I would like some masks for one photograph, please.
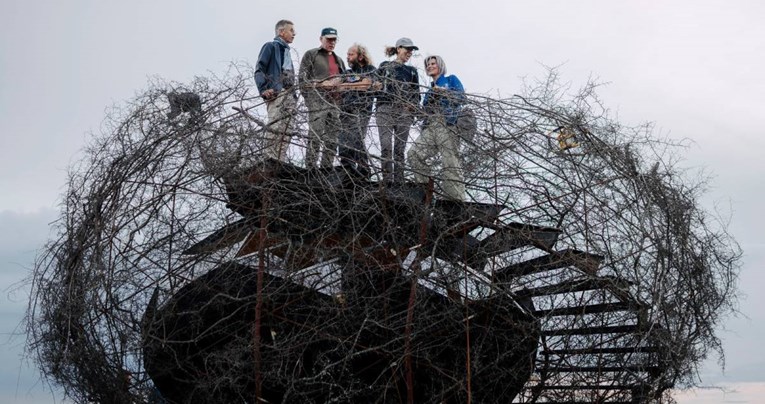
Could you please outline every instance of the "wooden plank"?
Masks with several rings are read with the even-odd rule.
[[[230,247],[244,239],[253,230],[251,222],[247,218],[243,218],[227,225],[216,231],[211,234],[182,252],[183,255],[193,255],[213,252],[223,248]]]
[[[612,372],[655,372],[662,369],[656,365],[651,366],[625,365],[623,366],[570,366],[548,367],[542,367],[537,370],[541,372],[574,373]]]
[[[593,304],[565,307],[558,307],[550,309],[535,310],[534,313],[537,317],[574,315],[579,315],[623,311],[630,311],[635,312],[640,310],[640,306],[629,302],[614,302],[610,303]]]
[[[625,289],[631,285],[629,281],[611,276],[591,278],[577,278],[552,285],[535,288],[528,288],[515,291],[514,294],[520,297],[527,297],[544,296],[557,294],[570,293],[592,290],[604,289],[608,288]]]
[[[464,253],[466,263],[471,267],[477,269],[483,268],[488,258],[526,246],[534,246],[549,252],[556,242],[561,230],[554,228],[529,225],[514,222],[503,225],[490,227],[496,231],[489,236],[468,247]]]
[[[639,327],[636,325],[623,325],[619,326],[586,327],[580,328],[557,329],[549,330],[543,330],[541,335],[550,336],[579,335],[607,334],[628,333],[638,331]]]
[[[502,268],[496,272],[497,277],[506,281],[516,277],[567,267],[575,267],[588,274],[595,276],[603,256],[572,249],[566,249]]]
[[[545,350],[541,352],[541,355],[549,356],[550,355],[591,355],[614,354],[646,353],[655,353],[660,351],[660,348],[655,346],[644,346],[640,347],[621,347],[599,348],[587,348],[565,349],[555,349]]]
[[[241,257],[258,251],[259,245],[259,233],[257,229],[256,229],[250,233],[246,240],[235,255],[235,257]],[[276,246],[285,242],[285,239],[280,237],[275,237],[267,237],[263,244],[262,248],[267,249]]]
[[[541,385],[533,386],[532,389],[543,390],[631,390],[637,387],[636,385],[594,385]]]

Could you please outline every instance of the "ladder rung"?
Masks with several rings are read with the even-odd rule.
[[[550,309],[537,310],[533,313],[538,317],[551,316],[578,315],[621,311],[638,311],[640,306],[627,302],[614,302],[612,303],[592,304],[579,306],[565,307],[561,307]]]
[[[549,367],[542,367],[537,370],[543,372],[574,373],[585,373],[596,372],[600,373],[607,372],[654,372],[661,369],[657,366],[650,366],[629,365],[625,366],[571,366]]]
[[[636,388],[639,386],[631,385],[538,385],[531,388],[537,390],[603,390],[631,390]]]
[[[637,331],[639,327],[636,325],[624,325],[620,326],[589,327],[566,329],[543,330],[541,334],[547,336],[564,335],[584,335],[603,334],[626,333]]]
[[[507,279],[539,272],[548,271],[561,268],[570,267],[575,267],[587,273],[594,275],[597,271],[603,256],[592,254],[577,250],[569,249],[555,252],[523,262],[505,267],[497,271],[496,276]]]
[[[529,297],[579,292],[584,291],[602,289],[608,287],[614,287],[622,289],[626,288],[631,284],[627,280],[609,276],[609,277],[590,278],[570,280],[553,285],[536,288],[523,289],[513,292],[518,296],[524,297],[531,296]]]
[[[582,355],[593,354],[597,355],[602,354],[617,354],[640,353],[654,353],[659,351],[659,348],[654,346],[644,346],[642,347],[623,347],[601,348],[589,348],[567,349],[558,349],[546,350],[541,352],[542,355]]]

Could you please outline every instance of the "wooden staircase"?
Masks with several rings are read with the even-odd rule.
[[[428,257],[482,276],[497,291],[509,295],[539,322],[541,329],[532,377],[513,403],[644,403],[660,395],[663,388],[657,381],[665,370],[666,350],[654,336],[662,332],[648,320],[650,309],[634,295],[631,281],[614,275],[602,274],[605,257],[574,249],[554,250],[562,230],[523,223],[503,222],[498,218],[505,207],[500,205],[432,200],[425,184],[406,184],[386,189],[375,183],[359,182],[336,173],[323,173],[325,186],[315,187],[317,173],[272,163],[245,178],[228,182],[229,208],[245,216],[188,248],[186,254],[200,254],[235,245],[244,239],[237,257],[268,248],[268,253],[281,259],[292,274],[339,261],[400,272],[403,255],[416,250],[419,261]],[[362,231],[335,219],[336,200],[322,202],[321,196],[327,192],[326,184],[345,201],[341,211],[361,212],[364,220],[346,215],[354,223],[368,223]],[[267,228],[260,229],[258,216],[263,208],[271,211],[272,220]],[[287,205],[304,214],[297,217],[278,208]],[[449,289],[449,298],[468,302],[474,297],[456,295]],[[524,258],[523,251],[536,253],[533,258]],[[309,236],[320,230],[324,232],[322,238]],[[270,189],[266,204],[262,189]],[[514,262],[497,269],[497,262]],[[261,240],[260,230],[270,236]],[[393,235],[384,229],[395,229]]]
[[[578,251],[564,250],[505,268],[500,272],[509,279],[557,270],[556,277],[544,279],[547,284],[540,286],[528,286],[514,291],[519,298],[530,298],[534,303],[534,313],[542,325],[540,348],[536,360],[535,371],[524,392],[515,399],[518,403],[646,403],[660,394],[656,381],[665,370],[665,348],[651,337],[657,327],[647,321],[649,308],[630,293],[631,282],[611,275],[598,275],[603,257]]]

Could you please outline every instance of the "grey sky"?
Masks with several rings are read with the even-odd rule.
[[[728,321],[729,331],[723,332],[728,358],[727,376],[712,361],[703,374],[705,383],[765,382],[765,316],[756,308],[765,306],[765,299],[758,293],[765,278],[760,269],[765,261],[765,243],[759,202],[764,198],[765,82],[760,76],[765,60],[765,3],[758,1],[568,1],[458,1],[420,2],[393,0],[377,3],[338,0],[331,3],[296,1],[155,1],[107,2],[101,1],[3,0],[0,4],[0,216],[0,287],[4,289],[24,276],[34,251],[47,239],[47,227],[65,183],[67,167],[79,158],[78,151],[89,143],[89,131],[97,132],[106,108],[129,98],[154,76],[184,82],[198,75],[223,72],[230,61],[254,62],[261,44],[273,37],[273,24],[282,17],[294,20],[298,34],[293,47],[300,53],[318,45],[319,31],[327,25],[339,29],[338,51],[343,53],[353,41],[369,46],[377,63],[383,60],[382,48],[402,36],[412,37],[422,54],[441,54],[469,92],[513,94],[519,90],[523,77],[542,77],[545,66],[559,66],[564,79],[579,88],[591,76],[610,83],[599,91],[606,105],[626,123],[656,122],[657,133],[694,140],[685,157],[688,168],[705,168],[716,174],[707,202],[733,212],[731,230],[746,254],[741,276],[742,310],[749,318]],[[21,348],[17,338],[0,358],[0,402],[25,402],[33,380],[28,371],[11,384],[5,378],[19,374],[19,365],[8,357]],[[0,322],[2,337],[12,331],[23,307],[3,294]],[[413,61],[420,68],[421,56]]]

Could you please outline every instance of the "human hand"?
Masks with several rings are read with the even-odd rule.
[[[276,94],[275,90],[271,89],[268,89],[262,93],[261,96],[265,101],[270,101],[276,98]]]
[[[339,86],[342,82],[342,78],[338,77],[332,77],[334,78],[329,78],[322,81],[319,84],[320,87],[335,87]]]

